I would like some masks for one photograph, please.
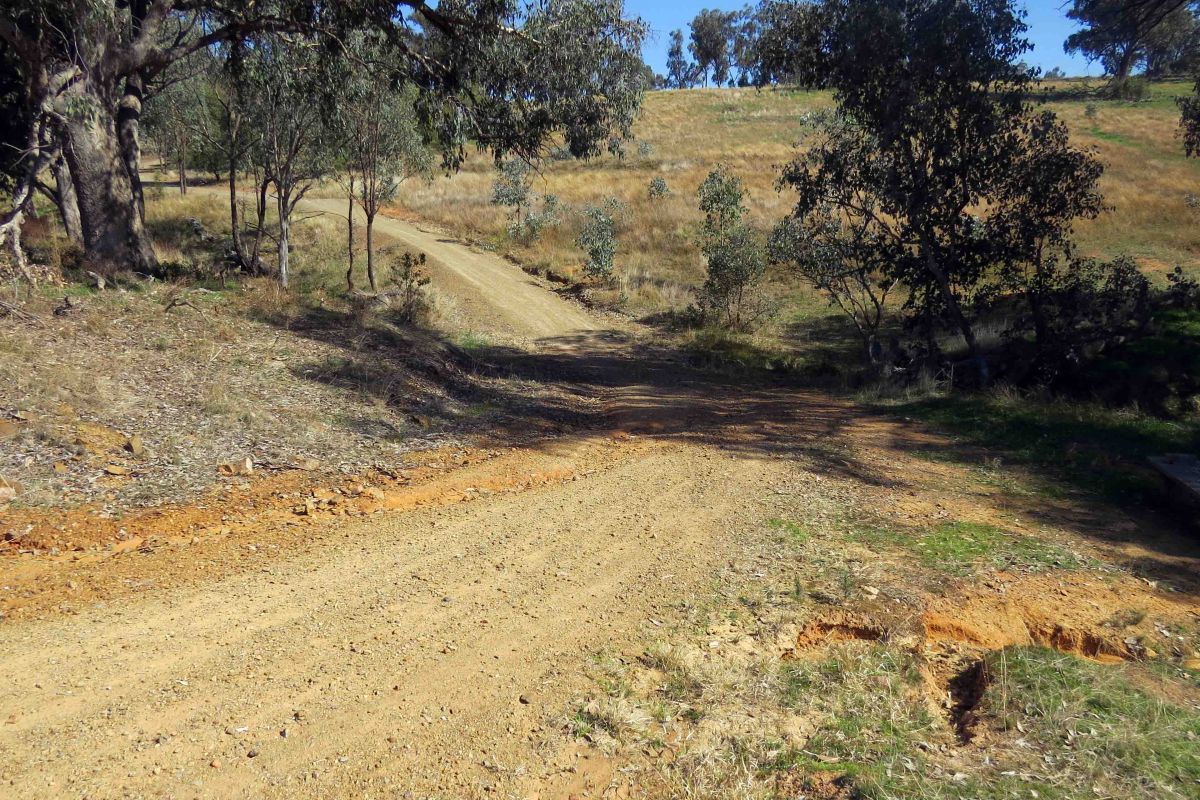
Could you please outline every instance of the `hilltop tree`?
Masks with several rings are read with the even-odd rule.
[[[714,9],[704,9],[698,13],[691,23],[691,40],[689,48],[699,73],[702,77],[707,88],[710,72],[715,85],[720,86],[727,82],[731,68],[731,44],[734,37],[734,21],[737,15]]]
[[[1075,0],[1066,16],[1084,27],[1066,39],[1064,48],[1067,53],[1081,53],[1090,60],[1099,61],[1107,73],[1119,83],[1128,78],[1137,67],[1145,62],[1154,46],[1160,51],[1171,49],[1172,33],[1195,23],[1189,4],[1170,0]]]
[[[12,103],[27,119],[25,163],[38,164],[60,143],[76,190],[87,257],[97,268],[151,270],[156,259],[142,222],[139,127],[147,84],[180,59],[218,45],[271,34],[300,35],[336,50],[352,29],[380,30],[394,49],[405,80],[419,88],[421,113],[435,131],[447,166],[460,164],[469,140],[490,149],[536,156],[555,132],[561,132],[573,154],[592,154],[614,133],[627,135],[642,94],[640,46],[645,26],[622,18],[621,0],[549,0],[525,5],[516,0],[452,0],[432,6],[421,0],[356,0],[316,4],[302,0],[231,4],[214,0],[103,0],[85,3],[72,0],[10,0],[0,14],[0,40],[21,74],[19,95]],[[30,192],[18,191],[24,208]],[[0,224],[7,231],[10,214]]]
[[[677,29],[670,32],[670,43],[667,56],[667,85],[672,88],[691,88],[694,84],[696,69],[695,65],[688,61],[684,54],[683,33]]]

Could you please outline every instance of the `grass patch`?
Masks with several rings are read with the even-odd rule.
[[[1195,421],[1168,421],[1129,410],[1116,410],[1093,404],[1057,402],[998,395],[973,395],[925,399],[890,407],[891,411],[926,422],[954,435],[960,447],[951,446],[935,452],[942,458],[968,464],[979,461],[972,449],[981,447],[1004,456],[1006,461],[1034,469],[1043,479],[1119,502],[1155,502],[1162,498],[1162,485],[1157,475],[1146,464],[1148,456],[1174,452],[1194,452],[1200,445],[1200,424]]]
[[[777,518],[769,520],[767,524],[770,529],[782,533],[790,540],[800,544],[805,544],[810,540],[811,536],[810,532],[803,526],[797,523]]]
[[[903,549],[915,552],[921,564],[928,569],[959,576],[974,574],[982,568],[1009,569],[1013,568],[1034,571],[1053,569],[1076,569],[1085,565],[1080,557],[1051,543],[1019,534],[1010,533],[995,526],[978,523],[955,521],[941,524],[932,529],[920,532],[869,523],[855,524],[849,531],[849,537],[876,551]]]
[[[1114,669],[1042,648],[1011,648],[992,655],[986,663],[991,680],[980,708],[989,723],[1001,730],[1016,732],[1036,745],[1047,781],[1053,780],[1064,797],[1144,797],[1169,798],[1196,797],[1200,787],[1200,711],[1179,706],[1131,683],[1128,672],[1142,668]]]

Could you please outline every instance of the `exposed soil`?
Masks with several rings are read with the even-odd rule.
[[[472,302],[501,297],[489,320],[504,334],[538,342],[484,355],[484,366],[517,389],[536,380],[557,388],[527,415],[529,426],[577,401],[592,406],[558,434],[404,452],[394,465],[336,476],[297,470],[229,477],[203,499],[111,516],[101,507],[9,510],[0,524],[15,534],[0,557],[0,668],[0,780],[14,797],[601,797],[620,766],[565,738],[562,716],[590,681],[582,669],[590,652],[633,652],[681,618],[680,600],[706,594],[724,569],[748,573],[740,538],[775,512],[781,495],[797,503],[819,494],[832,513],[909,498],[911,514],[940,518],[960,476],[904,456],[905,426],[866,416],[846,403],[783,386],[745,386],[694,372],[675,354],[658,352],[627,332],[597,333],[605,324],[555,296],[504,261],[442,241],[420,243],[476,290]],[[1152,656],[1147,647],[1172,647],[1157,625],[1196,625],[1195,586],[1169,592],[1125,571],[997,575],[885,605],[882,598],[816,619],[785,647],[795,654],[835,641],[913,638],[944,688],[983,652],[1012,643],[1040,643],[1098,659]],[[781,777],[782,797],[849,797],[836,774]],[[972,498],[975,516],[1008,520],[1025,514],[999,498]],[[1146,552],[1145,569],[1196,564],[1194,554]],[[962,678],[955,712],[967,731],[973,684]],[[1083,521],[1061,533],[1093,552]],[[737,631],[720,629],[713,640],[735,650]],[[1142,619],[1105,623],[1130,608],[1144,610]]]

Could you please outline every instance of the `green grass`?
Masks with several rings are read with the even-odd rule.
[[[926,531],[911,531],[883,525],[861,523],[853,525],[849,532],[850,538],[878,551],[901,549],[913,551],[923,566],[934,571],[961,576],[974,574],[983,569],[1019,569],[1031,571],[1080,568],[1085,564],[1078,556],[1051,543],[1023,535],[1008,532],[992,525],[955,521],[943,523]]]
[[[1012,648],[990,655],[987,666],[991,680],[980,708],[987,724],[1022,736],[1036,744],[1048,779],[1057,778],[1064,797],[1142,797],[1167,798],[1200,797],[1200,713],[1194,708],[1184,708],[1135,685],[1130,678],[1141,666],[1114,669],[1042,648]]]
[[[777,754],[766,770],[842,774],[849,780],[853,797],[866,799],[937,798],[960,800],[1011,800],[1034,797],[1047,800],[1142,797],[1169,798],[1197,797],[1200,786],[1200,712],[1174,704],[1136,686],[1131,676],[1140,671],[1152,680],[1171,680],[1142,665],[1108,667],[1042,648],[1016,647],[991,654],[986,663],[988,682],[977,710],[976,733],[985,727],[994,733],[984,740],[988,758],[976,753],[953,770],[935,767],[925,743],[942,741],[951,731],[948,721],[932,715],[928,705],[919,701],[919,658],[891,646],[837,646],[825,660],[787,663],[780,668],[779,703],[814,722],[816,729],[802,750],[774,744]]]
[[[808,542],[811,537],[810,532],[803,526],[797,523],[781,519],[775,518],[769,520],[767,524],[769,528],[782,533],[786,535],[788,539],[798,544],[804,544]]]
[[[948,522],[940,525],[931,532],[917,540],[915,546],[925,566],[956,574],[967,574],[983,563],[998,568],[1018,568],[1030,570],[1042,570],[1054,568],[1072,569],[1080,567],[1082,563],[1078,557],[1052,544],[1019,534],[1011,534],[991,525],[963,522]]]
[[[1115,502],[1158,502],[1163,491],[1158,476],[1145,464],[1148,456],[1173,452],[1195,452],[1200,445],[1200,422],[1164,420],[1130,410],[1116,410],[1095,404],[1047,401],[1018,397],[983,394],[923,399],[882,409],[931,424],[955,437],[955,441],[943,449],[928,452],[931,457],[968,464],[979,464],[978,448],[986,448],[990,457],[1001,456],[1009,464],[1030,468],[1038,478],[1071,489],[1099,495]]]

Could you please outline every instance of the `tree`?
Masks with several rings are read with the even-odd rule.
[[[738,47],[738,64],[751,84],[758,86],[780,83],[797,83],[813,87],[823,86],[822,76],[802,73],[804,66],[812,62],[812,54],[819,50],[823,19],[820,5],[804,0],[763,0],[743,22],[742,42]]]
[[[378,291],[374,257],[373,225],[382,204],[395,198],[402,183],[411,177],[431,175],[432,158],[420,131],[413,106],[417,93],[398,88],[386,70],[353,69],[349,79],[344,81],[338,103],[340,130],[347,169],[351,179],[351,195],[362,210],[365,218],[367,274],[372,291]],[[377,44],[363,39],[362,47],[356,49],[369,63],[386,64],[379,59],[383,54]]]
[[[535,157],[557,131],[575,154],[592,154],[615,132],[627,136],[642,95],[640,46],[645,26],[623,18],[621,0],[547,0],[526,5],[516,0],[479,3],[455,0],[432,7],[423,0],[356,0],[316,4],[302,0],[231,4],[214,0],[98,0],[10,0],[0,12],[0,40],[14,55],[21,77],[18,105],[29,118],[27,141],[40,129],[61,145],[77,195],[87,257],[98,268],[147,270],[156,259],[142,222],[139,127],[147,84],[180,59],[218,45],[273,34],[299,35],[336,50],[355,28],[381,31],[395,50],[406,81],[419,88],[421,113],[433,128],[447,165],[460,164],[469,141],[496,151]],[[26,155],[30,164],[41,158],[40,148]]]
[[[187,195],[187,169],[196,159],[197,131],[203,117],[208,115],[205,104],[209,87],[201,68],[206,64],[205,54],[198,55],[175,65],[178,75],[163,74],[169,79],[154,93],[152,102],[148,102],[143,122],[146,135],[157,153],[166,162],[173,163],[176,169],[180,194]]]
[[[1181,32],[1184,39],[1189,24],[1194,25],[1189,4],[1164,0],[1075,0],[1066,15],[1084,28],[1070,35],[1063,46],[1067,53],[1080,53],[1091,60],[1099,61],[1107,73],[1119,84],[1127,79],[1138,66],[1146,62],[1154,48],[1158,57],[1178,46]]]
[[[683,38],[682,32],[678,29],[671,31],[667,59],[667,85],[672,88],[691,88],[694,84],[696,68],[684,55]]]
[[[719,165],[712,170],[698,189],[699,207],[705,218],[702,224],[699,245],[707,263],[706,280],[701,290],[701,306],[706,318],[715,318],[719,324],[740,328],[750,321],[745,316],[746,292],[762,277],[766,264],[762,242],[744,219],[747,210],[744,204],[747,193],[740,179],[730,173],[725,166]]]
[[[1033,128],[1027,98],[1034,75],[1016,62],[1029,49],[1024,22],[1007,0],[829,0],[821,9],[826,20],[820,48],[804,68],[824,76],[833,90],[839,114],[819,125],[820,138],[784,170],[780,184],[796,189],[799,199],[792,217],[813,232],[828,210],[871,219],[871,235],[889,240],[897,255],[887,274],[907,285],[909,307],[927,321],[943,320],[961,335],[983,381],[988,373],[967,307],[994,264],[1004,263],[1004,238],[990,224],[998,208],[1018,205],[1035,216],[1030,225],[1051,224],[1044,209],[1020,192],[1035,189],[1052,193],[1058,188],[1049,179],[1030,172],[1031,185],[1015,188],[1010,175],[1030,155],[1037,136],[1054,127]]]
[[[1176,75],[1194,74],[1200,64],[1200,24],[1195,13],[1189,8],[1181,8],[1165,17],[1162,22],[1151,30],[1147,37],[1145,51],[1145,71],[1148,78],[1159,79]]]
[[[281,35],[258,41],[247,65],[253,101],[251,113],[256,123],[258,140],[253,152],[275,192],[278,232],[277,276],[285,289],[290,283],[290,230],[292,214],[313,183],[331,170],[334,133],[321,97],[322,88],[330,85],[330,63],[311,41]]]
[[[734,37],[734,22],[736,15],[714,9],[704,9],[698,13],[691,23],[691,40],[689,48],[698,70],[703,77],[705,86],[708,86],[709,73],[711,72],[714,84],[718,86],[723,85],[729,77],[731,66],[731,43]]]

